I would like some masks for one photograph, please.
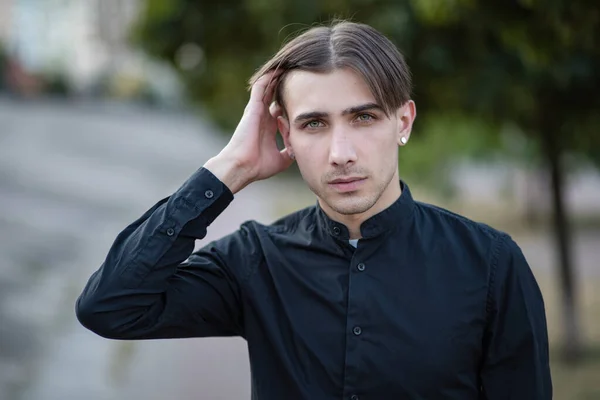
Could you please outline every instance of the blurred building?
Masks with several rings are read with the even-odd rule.
[[[60,76],[67,80],[70,87],[76,92],[83,93],[89,92],[103,82],[128,81],[130,86],[144,82],[151,82],[155,90],[167,96],[178,96],[180,92],[174,74],[167,68],[159,66],[156,62],[150,60],[129,44],[129,33],[144,3],[139,0],[0,0],[0,38],[5,44],[6,51],[27,71],[34,74]]]

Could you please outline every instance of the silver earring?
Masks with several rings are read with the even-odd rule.
[[[401,140],[402,144],[406,144],[407,143],[407,139],[404,135],[400,140]]]
[[[295,159],[295,157],[294,153],[290,152],[289,155],[291,159]]]

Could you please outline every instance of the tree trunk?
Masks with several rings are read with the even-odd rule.
[[[558,268],[562,293],[563,331],[562,357],[565,361],[574,362],[581,357],[581,338],[577,315],[576,289],[572,258],[572,247],[571,243],[572,235],[567,215],[564,198],[564,170],[562,166],[561,152],[554,129],[547,126],[548,129],[542,131],[542,135],[550,174],[553,211],[553,220],[555,247],[559,261]]]
[[[534,229],[538,227],[543,219],[542,217],[546,214],[546,209],[547,199],[543,198],[546,193],[540,186],[540,181],[545,181],[547,178],[546,169],[536,165],[526,169],[525,174],[525,194],[526,200],[524,212],[524,219],[529,228]]]

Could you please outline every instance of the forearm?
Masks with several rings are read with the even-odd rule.
[[[169,280],[176,274],[178,267],[193,252],[195,240],[205,238],[207,226],[225,209],[232,199],[232,195],[219,179],[206,169],[200,169],[174,194],[158,203],[120,233],[111,247],[101,268],[92,275],[77,302],[77,315],[82,324],[102,336],[123,338],[143,336],[148,327],[158,330],[169,325],[176,316],[165,306],[165,294],[169,289]]]

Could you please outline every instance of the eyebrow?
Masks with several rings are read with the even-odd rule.
[[[354,114],[365,111],[370,110],[376,109],[383,112],[382,107],[375,103],[368,103],[356,106],[348,108],[342,111],[341,115],[345,116],[346,115]],[[327,117],[329,114],[325,112],[315,111],[300,114],[294,119],[294,123],[296,123],[310,119],[314,119],[323,118]]]

